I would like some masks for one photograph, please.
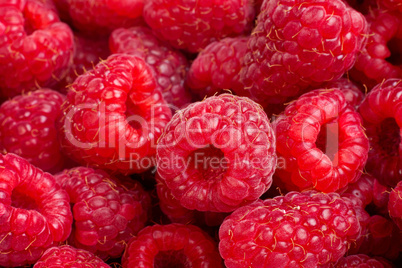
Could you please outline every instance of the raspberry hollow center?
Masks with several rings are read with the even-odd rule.
[[[154,260],[154,267],[157,268],[191,268],[192,266],[191,262],[190,261],[186,255],[185,255],[183,250],[168,250],[164,251],[159,251]]]
[[[197,170],[200,174],[202,178],[206,178],[209,180],[218,180],[222,179],[226,172],[228,168],[228,161],[225,157],[223,152],[219,149],[213,146],[214,145],[209,145],[209,146],[202,148],[196,150],[190,153],[188,160],[189,168]]]
[[[11,199],[12,201],[12,205],[13,207],[22,209],[27,210],[35,210],[39,212],[39,207],[34,199],[26,194],[19,191],[18,192],[18,188],[15,188],[12,193]]]
[[[380,147],[386,155],[393,156],[399,156],[399,146],[401,142],[400,131],[400,129],[394,118],[387,118],[381,122],[377,129],[378,137],[378,142]]]

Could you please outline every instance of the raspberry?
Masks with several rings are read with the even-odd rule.
[[[173,0],[150,0],[145,3],[143,15],[145,20],[159,38],[163,40],[167,40],[173,47],[180,49],[184,49],[191,52],[199,52],[209,44],[226,37],[237,36],[247,32],[251,29],[254,18],[254,9],[252,1],[235,0],[225,1],[221,0],[205,1],[191,0],[185,1]]]
[[[382,9],[374,9],[366,15],[367,20],[370,26],[368,42],[366,46],[358,56],[354,68],[350,71],[350,75],[353,79],[362,83],[371,88],[385,79],[392,78],[402,78],[402,68],[398,65],[402,63],[402,51],[400,48],[402,44],[401,37],[402,39],[402,21],[399,14],[386,11]]]
[[[128,189],[117,180],[101,170],[96,170],[89,168],[81,167],[77,167],[56,175],[56,180],[69,194],[73,211],[74,222],[73,229],[69,242],[78,248],[82,248],[91,252],[103,258],[112,257],[120,257],[124,250],[125,243],[134,235],[143,228],[147,220],[147,216],[150,205],[150,196],[144,191],[139,183],[133,181],[134,185]]]
[[[172,224],[166,225],[157,225],[149,226],[140,231],[137,236],[131,239],[122,259],[123,268],[132,267],[141,267],[145,268],[162,267],[191,267],[195,268],[208,267],[218,268],[223,267],[222,260],[219,255],[217,247],[211,237],[199,228],[192,225]]]
[[[401,230],[402,230],[402,181],[400,181],[397,185],[391,192],[389,196],[389,200],[388,205],[389,214],[394,221]]]
[[[369,267],[376,268],[392,268],[393,266],[392,264],[385,259],[381,258],[374,258],[364,254],[359,254],[355,255],[351,255],[346,257],[342,257],[337,263],[335,266],[337,268],[351,268],[349,267],[358,268],[365,268]]]
[[[0,5],[0,94],[8,97],[12,97],[24,92],[37,89],[41,87],[50,87],[56,84],[56,82],[64,77],[67,69],[72,60],[74,45],[72,32],[67,25],[59,21],[55,8],[50,0],[33,0],[19,1],[19,5],[2,0]]]
[[[50,247],[57,242],[61,242],[67,239],[71,231],[72,221],[72,216],[69,204],[69,199],[68,194],[57,185],[53,176],[33,166],[26,160],[16,155],[10,153],[5,155],[0,155],[0,252],[0,265],[7,267],[21,266],[35,263],[40,257],[44,250]],[[22,206],[25,202],[29,207]]]
[[[99,258],[95,256],[91,253],[87,251],[81,249],[77,249],[67,245],[62,246],[49,248],[33,267],[34,268],[45,268],[49,267],[58,268],[74,268],[78,267],[95,268],[110,268],[110,266],[105,263]]]
[[[370,209],[374,211],[373,215],[374,214],[377,214],[385,216],[389,216],[388,208],[389,194],[391,191],[391,187],[380,184],[378,180],[374,178],[373,191],[373,201],[371,205]]]
[[[402,178],[402,163],[400,154],[401,142],[400,126],[402,126],[402,112],[400,103],[402,104],[402,79],[389,79],[375,87],[370,91],[360,106],[359,111],[363,119],[367,135],[370,141],[371,148],[369,152],[366,168],[367,172],[379,180],[380,183],[394,187]]]
[[[279,196],[272,199],[260,200],[236,210],[225,219],[219,230],[219,250],[228,268],[237,267],[316,267],[333,263],[343,256],[351,243],[359,236],[360,226],[352,205],[344,200],[336,193],[325,194],[313,191],[291,192],[283,196]]]
[[[177,108],[182,108],[191,102],[191,96],[184,86],[184,82],[189,66],[187,59],[180,52],[173,49],[167,44],[157,39],[154,35],[151,30],[145,27],[133,27],[128,29],[120,28],[113,31],[109,40],[112,53],[128,53],[143,58],[152,68],[155,74],[158,83],[162,89],[164,99]]]
[[[276,173],[287,186],[288,190],[314,188],[318,190],[328,192],[335,191],[358,180],[366,162],[369,149],[369,143],[362,126],[361,117],[351,106],[347,104],[343,93],[338,89],[318,89],[305,94],[294,102],[287,106],[284,112],[273,123],[277,136],[277,155],[285,161],[284,167]]]
[[[256,103],[245,97],[239,97],[228,94],[223,94],[218,96],[208,98],[201,102],[194,103],[176,113],[165,129],[164,133],[158,142],[157,153],[158,172],[161,178],[172,192],[172,194],[185,208],[203,211],[224,212],[229,212],[239,207],[257,200],[271,185],[276,161],[275,146],[275,137],[268,118],[262,109]]]
[[[35,166],[40,168],[45,171],[56,171],[61,168],[65,157],[61,154],[55,126],[56,120],[61,113],[60,107],[65,99],[63,95],[50,89],[41,89],[34,92],[27,93],[29,94],[17,96],[10,100],[3,103],[0,107],[0,149],[12,153],[22,156]]]
[[[238,37],[234,38],[226,38],[219,41],[212,42],[202,51],[198,55],[191,65],[186,82],[192,91],[202,98],[206,96],[212,96],[218,93],[223,93],[223,89],[232,89],[237,93],[243,87],[240,81],[239,73],[242,66],[242,61],[247,48],[248,37]]]
[[[340,89],[343,93],[345,97],[346,102],[348,103],[352,106],[357,109],[360,104],[363,100],[365,96],[363,93],[356,84],[349,80],[345,78],[340,78],[340,79],[326,83],[325,83],[323,87],[330,89],[331,88],[336,88]]]
[[[284,102],[287,98],[299,95],[311,85],[316,86],[324,82],[338,79],[354,64],[357,54],[365,44],[366,36],[368,27],[363,15],[348,6],[340,0],[307,1],[303,0],[274,0],[264,2],[257,20],[257,24],[248,42],[248,48],[244,60],[244,65],[240,74],[242,80],[253,99],[263,105]]]
[[[107,38],[89,38],[79,34],[75,33],[74,38],[76,49],[74,53],[73,61],[69,68],[69,71],[64,79],[59,82],[56,87],[59,91],[67,93],[67,87],[71,85],[75,80],[78,76],[88,71],[93,69],[96,64],[100,61],[107,58],[111,54],[109,50]]]
[[[351,183],[346,186],[343,188],[338,190],[337,192],[343,197],[347,197],[352,200],[352,201],[355,205],[359,205],[364,208],[365,207],[372,202],[373,198],[373,193],[374,179],[371,175],[363,174],[355,183]]]
[[[122,27],[128,27],[145,24],[142,18],[142,14],[145,0],[99,0],[95,1],[91,0],[67,0],[68,4],[68,10],[73,26],[87,35],[98,36],[110,34],[113,30]]]
[[[66,101],[62,107],[64,114],[59,121],[60,141],[67,154],[80,163],[108,170],[129,173],[142,172],[154,165],[154,159],[156,148],[155,144],[171,117],[171,112],[165,101],[148,65],[141,59],[131,55],[113,54],[105,61],[100,62],[95,68],[78,77],[71,86]]]

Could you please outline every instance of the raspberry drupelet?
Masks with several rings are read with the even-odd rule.
[[[122,264],[123,268],[137,267],[148,268],[179,267],[187,267],[200,268],[205,267],[224,268],[222,258],[221,258],[216,244],[210,236],[198,227],[192,225],[174,224],[158,225],[149,226],[140,231],[137,236],[131,239],[122,258]]]
[[[228,94],[223,94],[218,96],[210,97],[201,102],[196,102],[177,112],[167,126],[158,143],[157,152],[158,173],[172,192],[173,196],[186,208],[203,211],[224,212],[229,212],[239,207],[257,200],[271,185],[273,172],[276,164],[275,137],[269,120],[260,106],[246,97],[239,97]]]
[[[93,254],[87,251],[81,249],[77,249],[67,245],[62,246],[49,248],[34,265],[33,268],[46,268],[50,267],[55,268],[109,268],[111,267],[105,263],[99,258]]]
[[[284,196],[278,196],[272,199],[259,200],[249,205],[244,206],[236,210],[224,220],[219,231],[219,251],[225,262],[226,267],[230,268],[243,267],[318,267],[334,263],[345,254],[349,245],[360,236],[360,225],[352,204],[344,201],[338,194],[334,193],[327,194],[314,191],[306,191],[302,192],[290,192]]]
[[[19,155],[27,160],[35,166],[40,168],[45,171],[54,172],[60,171],[63,165],[65,158],[60,151],[60,146],[57,138],[56,123],[57,118],[61,113],[60,107],[65,99],[64,95],[50,89],[39,89],[39,90],[22,95],[17,96],[12,99],[5,102],[0,106],[0,150]]]
[[[154,78],[151,70],[144,60],[135,56],[126,54],[113,54],[106,60],[101,62],[92,70],[78,77],[71,86],[67,95],[67,99],[62,106],[63,115],[58,122],[61,143],[65,152],[76,161],[82,164],[126,174],[131,173],[138,173],[146,170],[153,166],[156,149],[156,143],[164,128],[171,118],[171,111],[163,97],[161,91]]]
[[[0,253],[0,266],[9,267],[13,267],[27,265],[35,263],[40,257],[46,249],[58,243],[66,240],[70,234],[73,220],[69,202],[69,197],[66,191],[60,188],[53,176],[35,167],[26,160],[16,155],[10,153],[5,155],[0,155]]]
[[[323,87],[328,88],[337,88],[341,90],[345,96],[346,101],[353,107],[354,107],[356,110],[363,100],[365,96],[365,95],[362,90],[358,87],[358,84],[353,82],[346,78],[340,78],[340,79],[329,82],[324,84]]]
[[[273,123],[277,136],[277,153],[286,163],[282,169],[277,169],[276,175],[282,180],[288,190],[299,190],[313,188],[321,191],[330,192],[335,191],[353,182],[357,181],[363,172],[369,149],[369,143],[364,131],[360,115],[346,102],[344,94],[340,90],[336,89],[318,89],[305,94],[287,106],[285,110]]]
[[[401,150],[402,146],[401,141],[400,126],[402,126],[402,79],[389,79],[376,86],[369,92],[360,106],[359,111],[362,117],[366,133],[370,141],[371,148],[369,152],[367,164],[365,168],[367,172],[374,176],[382,184],[393,187],[402,179],[402,159]]]
[[[66,75],[68,67],[72,60],[74,48],[73,33],[67,24],[60,22],[57,12],[51,0],[3,1],[0,4],[0,95],[7,97],[12,97],[28,91],[37,89],[41,87],[51,87]]]
[[[199,52],[209,44],[223,38],[237,36],[248,32],[253,27],[254,13],[254,9],[252,1],[236,0],[218,0],[206,1],[190,0],[186,1],[174,0],[149,0],[145,3],[143,15],[146,22],[160,39],[168,41],[173,47],[186,50],[193,53]]]
[[[173,106],[173,111],[182,108],[190,103],[192,98],[189,92],[185,87],[184,83],[189,64],[186,58],[181,52],[174,49],[165,42],[159,41],[149,28],[143,27],[132,27],[128,29],[120,28],[113,31],[109,39],[110,48],[112,53],[128,53],[143,58],[152,68],[155,74],[156,80],[162,89],[164,99]]]
[[[352,255],[343,257],[338,261],[334,267],[337,268],[369,268],[367,267],[376,268],[390,268],[395,267],[390,262],[383,258],[377,257],[371,257],[367,255],[363,254],[355,254],[357,255]]]
[[[322,83],[340,78],[348,70],[353,66],[358,53],[365,44],[368,27],[364,16],[340,0],[307,1],[303,0],[273,0],[263,2],[255,27],[248,42],[248,49],[245,56],[240,76],[246,88],[253,99],[264,106],[275,103],[281,103],[288,99],[299,95],[306,91],[309,86],[317,86]]]
[[[389,196],[388,208],[390,217],[391,217],[399,228],[401,231],[402,229],[402,182],[401,180],[391,192]]]
[[[55,176],[57,183],[67,192],[70,197],[74,217],[73,230],[68,242],[78,248],[81,248],[89,251],[104,259],[111,257],[114,258],[120,257],[123,253],[125,246],[129,239],[145,226],[148,219],[148,213],[150,209],[150,197],[143,189],[139,182],[132,181],[128,188],[122,182],[103,171],[82,167],[76,167],[62,172]]]

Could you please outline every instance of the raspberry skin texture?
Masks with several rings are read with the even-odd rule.
[[[99,0],[95,1],[91,0],[67,0],[68,6],[68,11],[73,25],[78,31],[91,36],[107,36],[115,29],[122,27],[129,27],[141,25],[145,25],[142,16],[145,0]]]
[[[162,40],[168,41],[173,47],[195,53],[199,52],[212,42],[228,37],[238,36],[249,31],[252,26],[254,18],[254,10],[252,1],[234,0],[226,1],[220,0],[206,1],[188,0],[190,1],[170,0],[150,0],[145,3],[143,15],[146,22],[158,37]]]
[[[151,268],[156,267],[189,267],[198,268],[205,267],[224,268],[223,263],[218,251],[216,243],[209,235],[199,228],[193,225],[172,224],[166,225],[157,225],[149,226],[140,231],[137,236],[131,239],[122,258],[122,268],[135,267]]]
[[[402,126],[402,97],[401,98],[402,86],[402,79],[388,79],[373,88],[366,96],[359,108],[359,112],[363,118],[364,128],[369,139],[371,148],[369,152],[367,164],[365,170],[376,178],[384,185],[394,187],[402,178],[402,170],[400,150],[401,150],[401,141],[400,126]]]
[[[35,263],[46,249],[54,245],[55,243],[65,241],[70,234],[72,225],[72,215],[69,203],[69,197],[67,193],[57,185],[54,177],[33,166],[26,160],[16,155],[10,153],[5,155],[0,155],[0,241],[3,241],[0,245],[0,266],[13,267],[27,265]],[[20,206],[20,199],[29,204],[31,207]]]
[[[307,1],[301,0],[275,0],[273,1],[264,1],[257,19],[257,23],[248,42],[248,49],[245,56],[240,76],[246,88],[253,99],[262,105],[283,103],[288,98],[297,96],[306,91],[309,86],[318,86],[325,82],[338,79],[354,65],[357,54],[365,44],[368,27],[364,16],[348,6],[340,0]]]
[[[304,192],[290,192],[284,196],[278,196],[272,199],[259,200],[249,205],[244,206],[236,210],[224,220],[219,230],[219,251],[225,262],[226,267],[230,268],[241,267],[318,267],[334,263],[345,254],[350,244],[360,236],[360,225],[351,203],[346,202],[336,193],[327,194],[314,191],[306,191]]]
[[[398,50],[397,54],[401,54],[401,41],[397,41],[402,38],[402,22],[400,14],[382,9],[382,8],[371,10],[366,16],[369,26],[369,35],[367,44],[358,56],[355,65],[349,73],[351,78],[366,85],[370,89],[381,82],[385,79],[394,78],[402,78],[402,69],[400,65],[391,63],[393,62],[388,60],[390,57],[394,58],[398,57],[393,52],[390,45],[392,41],[398,42],[395,49]],[[401,64],[400,59],[394,59]]]
[[[140,183],[133,181],[134,185],[128,189],[117,179],[100,170],[95,170],[91,168],[81,167],[77,167],[62,172],[55,176],[58,184],[67,191],[70,196],[74,220],[73,227],[73,231],[69,239],[69,243],[75,246],[96,254],[103,259],[111,257],[116,258],[122,256],[125,246],[123,244],[128,242],[131,237],[144,227],[148,219],[148,212],[150,208],[150,197],[143,189]]]
[[[105,263],[99,258],[87,251],[81,249],[77,249],[72,247],[68,245],[63,246],[50,248],[47,250],[33,267],[34,268],[46,268],[50,267],[55,268],[93,268],[110,268],[110,266]]]
[[[390,217],[392,218],[398,227],[402,230],[402,182],[401,180],[391,192],[389,196],[388,208]]]
[[[357,109],[360,104],[363,100],[365,96],[365,95],[355,82],[353,82],[348,79],[344,78],[340,78],[340,79],[326,83],[323,87],[330,89],[331,88],[339,88],[343,93],[347,102],[353,107]]]
[[[332,192],[344,187],[349,183],[356,182],[363,172],[369,149],[369,143],[364,131],[360,115],[347,103],[343,94],[340,90],[336,89],[318,89],[305,94],[295,101],[287,106],[285,110],[273,123],[277,139],[277,154],[286,163],[282,169],[278,169],[277,175],[285,184],[288,190],[313,188],[325,192]]]
[[[5,1],[0,1],[0,56],[0,94],[7,98],[16,96],[22,93],[44,87],[51,87],[66,75],[67,69],[72,60],[74,48],[73,33],[67,24],[60,22],[55,8],[50,0],[41,1],[37,0],[27,0],[25,1],[20,1],[19,5]]]
[[[247,47],[248,37],[228,37],[210,44],[203,50],[198,55],[191,65],[190,69],[188,73],[186,82],[190,89],[201,98],[212,96],[218,93],[223,93],[225,89],[228,90],[232,90],[237,93],[242,93],[243,87],[242,82],[241,84],[239,73],[242,67],[242,63]]]
[[[346,197],[350,199],[355,205],[359,205],[364,208],[373,201],[373,193],[374,181],[375,179],[371,176],[367,174],[363,174],[357,181],[353,183],[349,183],[348,185],[341,189],[337,191],[342,197]]]
[[[260,106],[246,97],[239,97],[228,94],[224,94],[208,98],[201,102],[196,102],[177,112],[167,126],[157,145],[157,154],[158,174],[172,192],[173,196],[187,209],[196,209],[200,211],[223,212],[230,212],[239,207],[257,200],[272,184],[272,176],[276,165],[275,142],[275,137],[269,120]]]
[[[65,152],[74,160],[84,165],[89,165],[94,167],[125,174],[142,172],[153,166],[156,150],[156,143],[164,128],[171,118],[171,111],[163,98],[162,93],[155,80],[150,68],[143,59],[131,55],[113,54],[105,61],[100,62],[95,68],[78,77],[70,87],[67,98],[62,107],[63,115],[58,122],[58,127],[60,135],[60,141]]]
[[[155,78],[162,89],[164,99],[176,109],[182,108],[190,103],[192,98],[184,84],[185,79],[189,66],[187,59],[182,53],[174,49],[165,42],[158,40],[149,28],[137,26],[128,29],[122,28],[114,30],[109,38],[110,48],[113,53],[128,53],[143,58],[152,68],[155,74]]]
[[[17,96],[12,99],[5,102],[0,106],[0,150],[16,154],[26,159],[35,166],[45,171],[57,171],[62,167],[65,160],[60,151],[60,146],[57,137],[57,132],[55,128],[57,118],[61,113],[60,107],[65,99],[65,96],[56,91],[49,89],[39,89],[39,90],[22,95]]]
[[[343,257],[339,260],[335,266],[335,268],[369,268],[367,267],[376,268],[390,268],[394,267],[392,264],[385,259],[377,257],[378,258],[371,257],[367,255],[363,254],[358,254],[356,255],[352,255]]]

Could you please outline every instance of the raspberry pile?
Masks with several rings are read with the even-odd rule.
[[[402,0],[36,0],[0,0],[0,267],[197,267],[260,268],[345,267],[402,267]]]

